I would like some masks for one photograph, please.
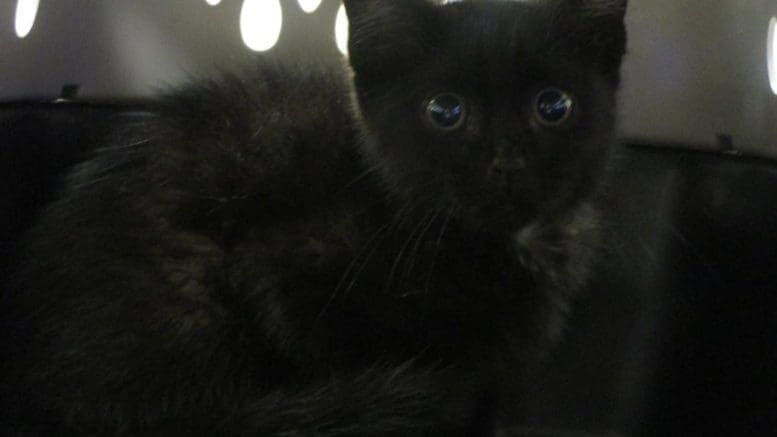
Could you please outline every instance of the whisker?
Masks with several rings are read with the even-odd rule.
[[[416,234],[421,230],[428,219],[429,214],[419,221],[419,222],[412,230],[397,255],[390,271],[385,289],[386,293],[390,292],[391,287],[393,283],[394,277],[398,268],[399,264],[408,248],[413,240]]]
[[[385,224],[379,228],[371,238],[366,242],[355,256],[346,269],[334,289],[327,302],[323,305],[322,309],[317,316],[315,320],[317,321],[324,316],[328,309],[338,296],[349,275],[359,262],[360,259],[380,236],[389,228],[390,224]],[[373,249],[372,254],[374,251],[374,247]],[[366,260],[364,264],[366,265]]]
[[[346,297],[349,294],[353,287],[361,276],[362,272],[363,272],[377,250],[379,246],[377,243],[370,251],[370,252],[362,263],[358,270],[353,276],[348,286],[343,293]]]
[[[95,152],[98,153],[123,150],[134,148],[150,143],[151,139],[140,140],[129,144],[122,144],[114,146],[108,146],[95,149]]]
[[[382,164],[379,163],[372,166],[367,169],[353,179],[342,187],[341,190],[345,190],[349,188],[362,180],[382,167]]]
[[[526,427],[528,428],[510,428],[499,431],[498,435],[501,437],[621,437],[622,434],[615,432],[590,432],[569,430],[534,428]]]
[[[429,219],[428,223],[424,228],[416,239],[416,241],[410,253],[410,258],[405,264],[405,269],[400,283],[400,287],[411,274],[415,264],[420,247],[426,235],[434,223],[439,217],[443,210],[438,208],[435,213],[431,215],[431,219]]]
[[[415,203],[411,200],[407,202],[395,212],[391,227],[391,232],[394,232],[402,228],[403,224],[406,223],[406,219],[412,218],[412,211]]]
[[[439,252],[444,235],[447,229],[451,219],[459,207],[457,205],[453,205],[453,206],[449,208],[448,213],[441,227],[440,231],[436,240],[435,247],[430,264],[429,272],[426,279],[424,289],[424,294],[428,293],[429,285],[430,285]]]

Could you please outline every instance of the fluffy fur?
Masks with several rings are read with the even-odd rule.
[[[518,422],[522,386],[560,332],[572,296],[586,283],[598,246],[595,196],[608,159],[620,62],[625,44],[623,17],[626,1],[556,0],[541,2],[470,1],[439,6],[420,0],[345,0],[351,23],[350,69],[278,68],[261,61],[254,72],[195,83],[159,100],[152,119],[123,133],[125,139],[73,169],[59,198],[45,208],[27,237],[2,302],[2,433],[9,435],[174,435],[331,436],[492,435]],[[563,89],[575,97],[575,114],[563,127],[540,126],[533,110],[537,93],[548,86]],[[424,109],[430,98],[448,92],[461,96],[467,108],[464,124],[452,132],[431,127]]]

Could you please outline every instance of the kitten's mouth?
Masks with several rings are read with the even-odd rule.
[[[467,194],[461,197],[461,204],[466,205],[462,212],[464,223],[480,232],[493,233],[508,233],[518,231],[537,219],[542,214],[545,207],[545,191],[535,183],[535,178],[529,178],[526,174],[522,174],[520,180],[514,179],[508,184],[502,183],[498,180],[488,180],[475,191],[466,191]]]
[[[465,222],[476,230],[491,233],[514,232],[523,228],[535,220],[539,215],[539,210],[537,206],[526,202],[522,202],[507,205],[503,204],[499,205],[480,205],[467,208],[463,213]]]

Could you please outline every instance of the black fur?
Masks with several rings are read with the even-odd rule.
[[[624,0],[552,0],[541,2],[472,1],[439,6],[420,0],[345,0],[351,23],[350,58],[354,70],[331,71],[316,67],[279,68],[262,61],[253,73],[199,82],[159,100],[153,119],[124,133],[125,140],[73,169],[61,197],[46,207],[27,237],[2,302],[2,431],[9,435],[176,435],[331,436],[490,435],[517,422],[523,384],[559,334],[572,295],[584,285],[596,256],[598,219],[594,199],[609,156],[619,66],[624,48]],[[562,88],[578,100],[573,118],[566,126],[548,129],[537,124],[532,108],[537,91],[550,86]],[[426,101],[443,92],[455,92],[467,102],[467,117],[461,129],[439,132],[423,117]]]

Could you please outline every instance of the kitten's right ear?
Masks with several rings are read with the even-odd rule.
[[[572,30],[581,49],[601,67],[603,71],[617,82],[619,75],[619,70],[626,48],[626,33],[625,18],[628,0],[560,0],[562,15],[566,20],[563,27]]]
[[[349,60],[357,76],[369,76],[376,80],[382,77],[390,77],[400,71],[424,60],[439,43],[442,30],[438,8],[426,0],[343,0],[349,19]]]

